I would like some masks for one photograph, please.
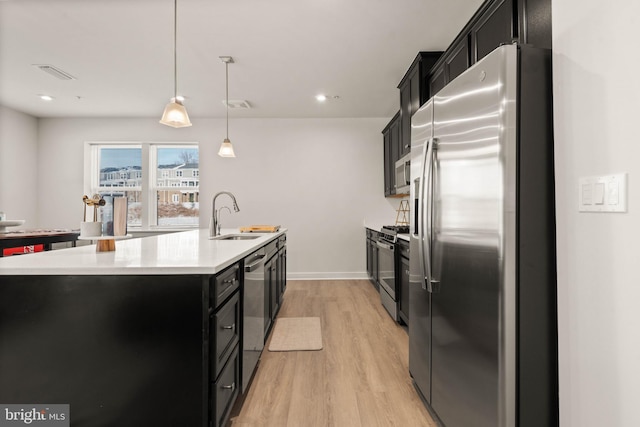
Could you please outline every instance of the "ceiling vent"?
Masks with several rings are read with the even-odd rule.
[[[76,80],[76,78],[68,73],[59,69],[54,66],[46,64],[34,64],[34,66],[47,73],[61,80]]]
[[[228,103],[228,108],[231,109],[248,109],[252,108],[248,101],[244,100],[229,100]],[[223,105],[227,106],[227,101],[224,100],[222,101]]]

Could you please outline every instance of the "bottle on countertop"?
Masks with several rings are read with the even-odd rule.
[[[0,211],[0,221],[5,221],[6,219],[6,214],[4,212]]]

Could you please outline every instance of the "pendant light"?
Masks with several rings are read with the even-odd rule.
[[[174,0],[174,96],[166,106],[160,122],[162,124],[176,128],[192,126],[192,124],[189,119],[187,112],[180,99],[178,99],[177,90],[177,0]]]
[[[219,150],[218,155],[222,157],[231,157],[235,158],[234,150],[228,137],[229,108],[228,85],[228,64],[234,62],[232,57],[228,56],[224,56],[219,58],[225,63],[226,77],[226,99],[225,103],[226,107],[226,137],[221,145]]]

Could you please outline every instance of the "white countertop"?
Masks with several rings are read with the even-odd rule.
[[[207,228],[134,239],[116,241],[116,251],[97,253],[95,245],[56,250],[32,254],[0,258],[0,275],[153,275],[190,274],[214,274],[245,257],[287,231],[283,229],[276,233],[243,233],[249,235],[258,235],[258,238],[249,240],[210,240]],[[223,229],[221,234],[241,234],[235,229]]]

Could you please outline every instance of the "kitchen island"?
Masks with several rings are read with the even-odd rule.
[[[245,259],[257,250],[282,237],[286,232],[255,234],[251,240],[209,240],[207,229],[117,241],[115,251],[97,253],[94,245],[0,259],[0,401],[4,404],[70,404],[71,426],[223,425],[239,390],[242,357],[242,299]]]

